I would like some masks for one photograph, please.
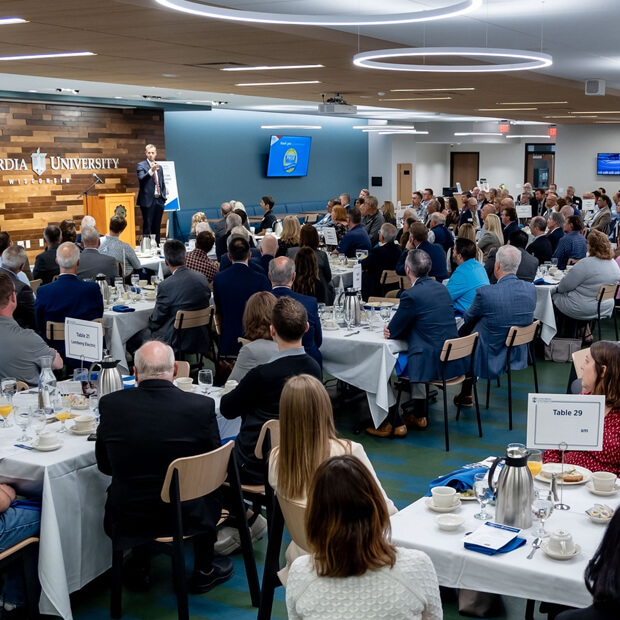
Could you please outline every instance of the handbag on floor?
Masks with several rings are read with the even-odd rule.
[[[544,349],[544,356],[546,361],[561,362],[572,362],[572,354],[581,349],[581,338],[562,338],[554,337],[549,344],[545,344]]]
[[[503,610],[503,605],[500,594],[488,593],[465,589],[460,589],[458,592],[458,601],[459,615],[476,618],[489,618],[496,617],[502,614]]]

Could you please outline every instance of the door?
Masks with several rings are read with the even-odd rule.
[[[461,184],[463,192],[470,190],[475,187],[479,176],[479,152],[451,152],[450,169],[450,183],[451,187],[456,187],[457,182]]]
[[[526,153],[526,179],[531,180],[533,188],[547,188],[550,183],[554,182],[554,161],[555,153]]]
[[[404,163],[402,164],[397,164],[397,201],[401,203],[401,205],[411,205],[412,189],[412,163]]]

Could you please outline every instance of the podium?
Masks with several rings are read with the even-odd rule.
[[[98,231],[102,234],[106,234],[108,230],[110,218],[115,215],[120,215],[126,218],[127,223],[127,227],[120,236],[121,240],[129,244],[132,248],[136,246],[135,223],[135,195],[132,193],[115,194],[109,193],[94,196],[84,195],[83,200],[85,213],[94,217],[97,224]]]

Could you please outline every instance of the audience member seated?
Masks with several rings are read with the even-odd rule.
[[[553,247],[550,238],[546,235],[547,223],[543,216],[535,216],[530,221],[530,233],[534,236],[534,240],[526,247],[526,251],[537,259],[539,266],[551,260],[553,253]]]
[[[9,275],[14,285],[17,301],[17,306],[13,314],[13,318],[19,326],[25,329],[35,329],[35,324],[34,306],[35,302],[33,291],[30,286],[26,284],[18,277],[21,272],[23,266],[27,261],[27,255],[25,250],[21,246],[15,245],[10,245],[2,254],[2,264],[0,271]]]
[[[283,220],[282,232],[278,241],[278,250],[276,256],[286,256],[289,249],[297,247],[298,248],[300,244],[300,225],[298,217],[294,215],[286,215]]]
[[[219,265],[216,261],[209,259],[208,254],[212,249],[215,242],[215,237],[213,233],[208,231],[200,232],[196,235],[196,242],[195,249],[186,255],[186,267],[191,270],[203,274],[207,279],[211,285],[215,276],[219,270]]]
[[[230,213],[226,218],[225,234],[217,238],[215,243],[216,251],[216,257],[218,261],[221,261],[222,256],[226,255],[227,251],[227,242],[234,227],[242,226],[242,221],[240,216],[234,213]]]
[[[569,447],[564,453],[564,463],[581,466],[593,471],[606,471],[619,475],[620,471],[620,344],[608,341],[600,341],[592,344],[582,366],[582,394],[605,395],[605,414],[602,451],[597,452],[573,450]],[[543,458],[544,462],[561,462],[561,455],[559,451],[553,450],[546,450]]]
[[[455,245],[454,254],[458,266],[449,279],[446,286],[453,303],[455,314],[460,317],[467,311],[473,302],[476,290],[480,287],[489,284],[489,279],[484,267],[476,259],[476,245],[473,241],[463,238],[458,238]]]
[[[1,257],[5,250],[10,246],[14,245],[9,234],[4,231],[0,231],[0,268],[2,265],[2,261]],[[28,261],[27,259],[26,262],[23,266],[21,271],[17,275],[18,279],[24,283],[30,286],[30,280],[32,279],[32,275]]]
[[[536,304],[536,294],[535,287],[532,283],[519,280],[516,275],[522,256],[518,248],[506,244],[497,251],[494,272],[498,284],[480,287],[476,291],[474,301],[464,316],[464,324],[458,334],[463,335],[478,331],[479,339],[475,354],[474,370],[477,376],[484,379],[498,379],[506,370],[506,351],[505,342],[511,326],[529,326],[533,321],[533,315]],[[528,345],[513,347],[511,362],[511,369],[518,370],[526,368],[528,364]],[[464,381],[461,392],[454,399],[455,404],[459,404],[465,408],[473,405],[471,394],[472,386],[471,381]]]
[[[461,214],[460,214],[458,223],[459,227],[464,224],[470,224],[476,228],[478,227],[477,216],[477,199],[473,197],[468,197],[465,202]]]
[[[448,278],[448,274],[445,254],[441,246],[428,242],[428,230],[425,225],[420,222],[416,222],[411,225],[409,230],[410,236],[405,251],[402,252],[396,267],[396,273],[400,275],[406,275],[405,264],[409,250],[416,249],[422,250],[430,256],[432,263],[431,269],[428,275],[440,282]]]
[[[381,228],[379,236],[379,244],[372,248],[367,258],[361,262],[362,272],[362,298],[367,301],[370,296],[382,296],[381,281],[381,277],[384,270],[394,271],[401,255],[401,251],[398,245],[394,242],[396,235],[396,226],[386,223]]]
[[[220,272],[214,277],[213,288],[214,298],[216,311],[221,319],[219,349],[220,354],[225,356],[238,354],[240,347],[237,339],[243,335],[242,317],[247,300],[255,293],[261,291],[271,291],[271,286],[266,276],[250,269],[248,262],[250,258],[250,247],[248,241],[242,237],[233,237],[228,247],[228,254],[232,264],[230,268]]]
[[[42,284],[47,284],[51,282],[55,276],[59,274],[58,264],[56,262],[56,253],[59,246],[62,241],[62,235],[59,227],[52,225],[48,225],[45,229],[43,233],[46,249],[36,257],[33,272],[33,279],[42,279]]]
[[[67,242],[77,243],[77,230],[75,221],[72,219],[65,219],[61,221],[61,222],[59,227],[61,231],[62,241]]]
[[[396,226],[397,221],[396,223],[395,207],[393,202],[388,200],[383,202],[380,208],[383,215],[384,222],[389,223]]]
[[[332,210],[338,200],[337,204],[340,204],[340,200],[333,198],[328,200],[326,207],[326,214],[312,226],[318,228],[316,229],[321,229],[326,226],[333,226],[332,215]]]
[[[504,244],[507,244],[511,234],[514,232],[519,230],[519,226],[516,209],[512,206],[504,206],[504,203],[513,202],[509,199],[502,200],[501,221],[504,227],[503,232]]]
[[[220,441],[213,400],[200,395],[184,392],[173,385],[177,367],[172,349],[164,343],[154,341],[146,343],[136,352],[134,372],[138,388],[118,391],[102,397],[99,402],[101,421],[97,431],[96,450],[97,464],[101,472],[112,477],[105,508],[104,529],[117,549],[133,548],[132,556],[127,564],[133,584],[141,589],[149,589],[150,552],[148,543],[156,537],[172,535],[170,505],[162,502],[160,495],[167,468],[174,459],[202,454],[218,449]],[[233,577],[233,564],[228,558],[213,558],[213,547],[222,505],[220,490],[183,504],[183,518],[184,534],[193,535],[194,571],[189,584],[190,593],[204,593]]]
[[[305,296],[314,297],[320,303],[327,303],[327,292],[323,283],[319,277],[318,262],[314,251],[310,247],[305,247],[295,254],[294,262],[295,266],[295,279],[292,286],[292,290]]]
[[[266,276],[266,272],[263,265],[263,256],[260,250],[256,247],[252,247],[253,240],[247,229],[243,226],[236,226],[230,231],[230,235],[226,239],[226,246],[228,246],[233,237],[242,237],[249,243],[251,256],[250,255],[249,265],[251,269],[260,273]],[[220,272],[229,268],[232,264],[229,256],[227,252],[221,256],[219,267]]]
[[[241,428],[235,444],[235,449],[242,484],[261,485],[264,481],[262,463],[254,454],[256,444],[263,424],[269,420],[278,418],[280,397],[285,383],[290,377],[302,374],[308,374],[322,381],[322,374],[318,363],[304,351],[301,340],[308,328],[307,315],[306,311],[300,303],[289,297],[281,297],[274,306],[270,331],[273,339],[278,346],[278,351],[269,363],[257,366],[246,374],[235,389],[222,397],[220,405],[221,414],[227,419],[241,418]]]
[[[397,233],[397,240],[402,251],[405,251],[410,235],[410,227],[418,220],[413,217],[405,217],[403,220],[403,226]]]
[[[383,213],[378,208],[378,201],[376,197],[372,196],[365,197],[365,199],[363,204],[360,209],[362,216],[362,226],[369,236],[371,244],[374,247],[379,241],[379,232],[384,222]]]
[[[408,375],[411,386],[412,401],[402,406],[409,412],[404,419],[404,424],[397,412],[395,422],[394,435],[398,437],[407,436],[407,426],[423,431],[428,425],[426,406],[426,391],[423,382],[441,379],[441,367],[440,356],[445,340],[454,338],[458,336],[454,316],[454,310],[450,295],[445,286],[427,276],[432,265],[430,256],[422,250],[416,249],[409,252],[405,263],[406,273],[412,283],[412,287],[403,293],[396,313],[384,331],[385,338],[406,340],[408,344]],[[367,432],[372,435],[385,438],[392,434],[392,425],[387,419],[377,429],[368,427]],[[465,365],[461,360],[450,364],[448,371],[449,377],[458,376],[466,371]]]
[[[579,217],[573,215],[568,218],[564,226],[564,235],[559,241],[552,257],[558,260],[558,268],[562,270],[566,268],[569,259],[580,260],[586,256],[587,244],[585,237],[582,235],[583,223]]]
[[[335,428],[331,400],[323,384],[315,378],[308,375],[299,375],[288,380],[284,387],[280,400],[280,445],[272,450],[269,457],[269,483],[278,495],[304,506],[307,501],[307,493],[317,468],[329,457],[350,454],[357,458],[369,471],[381,491],[390,516],[398,512],[393,503],[387,496],[362,445],[356,442],[339,438]],[[287,566],[306,552],[292,542],[286,552]]]
[[[336,205],[332,210],[332,225],[336,232],[337,238],[338,243],[340,243],[348,230],[347,211],[344,206]]]
[[[229,378],[238,382],[252,369],[259,365],[269,362],[278,351],[278,347],[271,337],[270,327],[273,308],[277,300],[271,292],[262,291],[254,294],[248,299],[243,316],[244,339],[251,341],[242,346],[240,350]]]
[[[485,213],[484,226],[484,231],[477,244],[482,254],[482,261],[486,262],[492,250],[497,251],[504,243],[501,222],[498,216],[492,212],[486,212],[494,208],[492,205],[485,205],[482,212]]]
[[[269,264],[276,256],[278,248],[278,239],[273,235],[265,235],[262,240],[260,247],[260,265],[265,275],[268,273]],[[250,265],[257,260],[254,256],[250,260]]]
[[[597,230],[606,234],[609,231],[607,230],[612,218],[611,215],[612,200],[607,194],[601,194],[597,200],[597,210],[589,224],[590,230]]]
[[[459,223],[460,218],[459,207],[457,200],[452,196],[447,198],[446,203],[446,211],[445,209],[446,223],[447,227],[451,230],[457,230]]]
[[[263,210],[265,214],[262,220],[256,229],[256,234],[261,236],[267,233],[267,230],[275,231],[275,227],[277,219],[276,215],[273,212],[273,208],[275,204],[274,199],[270,196],[263,196],[261,199],[260,206]]]
[[[519,279],[529,282],[534,282],[538,268],[538,262],[536,258],[525,251],[528,239],[528,235],[524,231],[516,230],[509,236],[508,244],[519,249],[521,256],[521,260],[518,270],[516,274]],[[494,273],[494,267],[496,259],[496,251],[491,251],[489,258],[485,264],[485,268],[491,284],[495,284],[497,280]]]
[[[306,536],[311,555],[304,555],[294,561],[287,580],[286,597],[289,620],[322,620],[326,618],[353,620],[382,617],[403,620],[441,620],[443,615],[436,573],[430,558],[421,551],[396,547],[391,544],[389,515],[380,487],[366,466],[353,455],[330,457],[319,466],[309,491],[306,521]]]
[[[37,331],[46,338],[46,325],[48,321],[64,323],[66,318],[73,318],[85,320],[91,320],[103,317],[103,301],[101,291],[97,283],[82,281],[77,278],[80,255],[79,248],[72,242],[64,242],[57,249],[56,260],[60,269],[60,273],[57,280],[48,284],[40,286],[37,292],[35,304],[35,316]],[[65,345],[63,341],[59,341],[57,346],[60,354],[64,356]],[[77,363],[78,359],[72,362]]]
[[[190,240],[194,240],[197,236],[197,232],[196,228],[199,223],[207,223],[207,218],[204,212],[200,211],[194,213],[192,217],[190,232],[188,238]]]
[[[220,207],[221,213],[222,218],[212,224],[213,233],[214,233],[216,240],[225,235],[226,231],[226,219],[228,215],[232,212],[232,205],[228,202],[223,202]]]
[[[96,228],[97,226],[95,218],[89,215],[85,215],[82,219],[80,223],[80,231],[87,227]],[[83,245],[81,237],[81,233],[82,232],[78,233],[76,242],[83,250]]]
[[[555,252],[559,242],[564,236],[565,217],[560,213],[554,212],[549,215],[547,222],[547,236],[552,246],[553,252]]]
[[[434,243],[440,245],[443,249],[445,253],[454,246],[454,238],[451,232],[446,226],[446,218],[439,212],[435,212],[431,214],[429,222],[430,228],[434,235]]]
[[[568,337],[576,337],[576,321],[588,321],[597,317],[597,296],[601,285],[617,283],[620,278],[620,269],[614,258],[614,254],[607,236],[599,231],[595,230],[590,232],[587,239],[588,256],[581,260],[570,269],[560,281],[556,291],[552,296],[556,312],[559,333]],[[614,310],[614,300],[608,300],[601,303],[601,317],[609,317]]]
[[[280,257],[271,261],[269,268],[269,278],[271,282],[273,295],[278,299],[284,296],[292,297],[303,306],[307,314],[308,331],[304,334],[302,343],[306,353],[316,360],[318,364],[322,365],[322,356],[319,349],[322,343],[322,329],[318,311],[317,298],[294,291],[293,287],[296,280],[295,262],[285,257]]]
[[[98,250],[100,243],[100,238],[99,231],[93,227],[83,227],[81,234],[81,241],[83,248],[80,258],[80,262],[77,274],[77,277],[82,280],[87,279],[93,280],[97,275],[102,274],[106,276],[108,283],[112,284],[119,273],[118,263],[114,257],[101,254]]]
[[[31,386],[37,386],[41,367],[41,357],[48,357],[52,358],[52,369],[57,370],[63,368],[63,360],[56,350],[49,347],[33,330],[21,328],[13,318],[13,314],[17,306],[17,298],[12,277],[4,271],[0,271],[0,341],[2,345],[0,349],[0,377],[15,377]]]
[[[372,246],[370,239],[366,231],[361,224],[361,213],[359,208],[351,207],[347,214],[348,231],[342,238],[337,248],[333,253],[339,254],[344,253],[349,258],[354,258],[357,249],[366,250],[370,250]]]
[[[132,246],[120,239],[120,236],[127,227],[127,222],[125,218],[121,216],[113,216],[110,220],[108,233],[101,241],[99,251],[101,254],[113,257],[116,262],[120,263],[125,277],[129,276],[134,270],[138,272],[141,268],[141,264]]]

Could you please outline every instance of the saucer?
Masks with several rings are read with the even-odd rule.
[[[596,490],[593,485],[592,480],[585,485],[589,492],[595,495],[600,496],[611,496],[617,493],[620,488],[616,482],[613,489],[609,491]]]
[[[457,498],[456,502],[452,506],[444,507],[439,507],[434,504],[431,497],[427,497],[425,500],[426,507],[435,512],[442,513],[447,513],[452,511],[458,508],[461,504],[461,500]]]
[[[336,331],[340,329],[339,325],[336,323],[325,323],[321,328],[325,331]]]
[[[541,548],[545,554],[553,559],[565,561],[570,559],[577,555],[581,552],[581,548],[579,544],[575,544],[575,551],[571,554],[563,554],[557,553],[553,551],[548,548],[549,543],[547,541],[541,545]]]
[[[96,427],[93,425],[90,429],[82,430],[78,430],[74,427],[71,427],[69,430],[72,434],[81,436],[83,435],[87,435],[91,434],[96,431]]]
[[[60,440],[57,444],[49,446],[39,446],[35,444],[33,444],[33,448],[39,451],[53,451],[58,449],[62,447],[63,443]]]

